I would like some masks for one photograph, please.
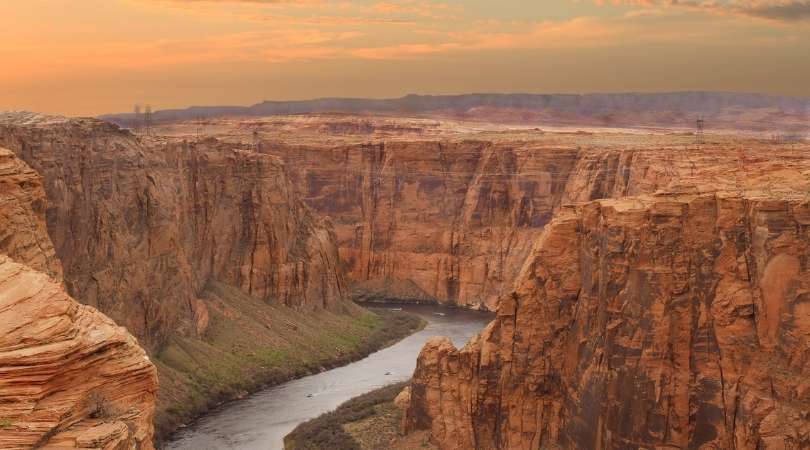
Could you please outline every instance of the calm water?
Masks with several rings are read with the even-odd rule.
[[[474,335],[484,328],[493,316],[475,312],[447,309],[434,306],[403,306],[403,310],[420,315],[429,322],[426,328],[390,347],[375,353],[360,361],[335,369],[289,382],[257,393],[245,399],[231,403],[205,417],[192,426],[180,432],[166,448],[198,450],[232,449],[283,450],[283,438],[299,424],[334,409],[342,403],[352,398],[388,384],[409,379],[413,372],[418,354],[426,341],[432,336],[447,336],[458,346],[462,346]]]

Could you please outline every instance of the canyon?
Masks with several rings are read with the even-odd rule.
[[[810,445],[807,374],[807,266],[810,172],[807,143],[782,143],[765,136],[715,133],[700,143],[691,133],[626,130],[572,130],[505,129],[490,125],[323,115],[319,116],[209,122],[223,140],[251,142],[257,152],[275,154],[285,161],[307,204],[332,220],[354,297],[369,300],[389,295],[495,310],[498,318],[461,350],[440,337],[425,345],[406,395],[404,429],[409,434],[428,432],[432,443],[441,449],[626,448],[804,448]],[[173,125],[172,133],[183,134],[183,126]]]
[[[260,385],[311,371],[340,359],[361,357],[361,344],[384,324],[347,300],[345,283],[331,229],[298,199],[282,163],[272,156],[255,154],[240,146],[207,139],[192,142],[136,135],[97,119],[72,119],[29,113],[0,113],[0,147],[10,166],[29,176],[26,180],[8,170],[9,183],[37,187],[11,197],[24,200],[28,207],[16,206],[1,217],[9,224],[0,231],[5,254],[51,276],[61,291],[61,296],[50,287],[40,301],[59,298],[64,311],[43,311],[42,319],[19,312],[34,306],[10,304],[8,314],[46,323],[51,320],[74,324],[63,330],[53,329],[53,340],[76,333],[63,352],[80,351],[83,345],[131,347],[145,357],[135,340],[105,331],[106,337],[82,327],[105,329],[114,323],[94,312],[99,310],[134,336],[153,359],[160,377],[157,412],[146,409],[145,423],[157,419],[159,437],[219,403]],[[7,289],[32,276],[17,268],[8,272]],[[279,360],[279,352],[289,352],[292,345],[300,350],[292,357]],[[139,440],[151,442],[151,429],[139,432]],[[156,393],[154,385],[142,387],[145,398]],[[49,399],[54,387],[42,390],[43,399]],[[84,344],[80,333],[89,333],[93,340]],[[86,305],[78,308],[68,296]],[[80,370],[80,359],[71,370]],[[20,325],[9,319],[13,330]]]
[[[92,119],[67,119],[35,115],[10,115],[4,120],[0,116],[0,145],[10,149],[43,176],[48,200],[47,227],[64,270],[68,291],[84,303],[95,306],[135,334],[152,351],[160,347],[173,334],[203,333],[207,314],[205,303],[196,296],[211,279],[236,287],[246,293],[264,300],[276,299],[285,305],[304,308],[343,309],[344,280],[336,268],[337,256],[329,230],[296,199],[282,167],[276,160],[208,139],[192,143],[141,139],[108,123]]]
[[[68,447],[90,439],[102,446],[149,445],[215,405],[262,387],[358,357],[384,324],[350,300],[428,302],[496,312],[495,321],[460,350],[444,339],[431,340],[421,354],[403,405],[405,432],[426,434],[438,448],[802,448],[808,444],[807,327],[807,265],[810,188],[810,145],[778,142],[762,134],[714,132],[698,143],[693,133],[677,129],[558,128],[441,118],[316,114],[251,118],[225,117],[161,122],[137,134],[98,119],[71,119],[27,113],[0,114],[0,202],[0,294],[9,323],[56,323],[29,342],[60,342],[42,361],[69,352],[63,371],[85,371],[88,363],[129,387],[112,393],[106,383],[62,377],[56,386],[42,382],[36,392],[13,380],[0,393],[20,388],[13,401],[65,408],[56,416],[27,409],[0,410],[0,425],[38,431],[15,437],[18,447],[46,440]],[[0,341],[0,358],[18,358],[20,349],[13,324],[7,341]],[[18,285],[41,286],[36,294],[13,288]],[[2,380],[29,379],[10,372]]]
[[[0,450],[810,450],[810,58],[810,0],[82,0],[1,1],[0,75]]]
[[[520,268],[546,225],[564,204],[681,189],[688,185],[700,191],[720,186],[733,190],[753,184],[771,186],[766,179],[785,163],[802,160],[802,151],[787,145],[774,145],[761,136],[741,137],[717,133],[710,145],[697,146],[692,133],[580,128],[545,131],[534,127],[505,127],[498,124],[324,114],[253,119],[222,119],[205,121],[205,132],[225,141],[250,145],[259,153],[280,157],[306,205],[331,220],[353,298],[371,301],[389,296],[420,302],[433,301],[470,308],[494,311],[500,298],[510,292]],[[187,122],[161,126],[161,134],[190,137],[201,123]],[[773,161],[762,156],[769,151],[777,152]],[[742,176],[742,169],[755,178]]]

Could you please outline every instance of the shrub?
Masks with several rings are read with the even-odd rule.
[[[86,405],[90,418],[99,419],[105,419],[117,416],[120,412],[106,397],[100,390],[94,390],[89,393],[86,399]]]
[[[359,421],[374,415],[376,411],[375,407],[384,403],[391,402],[409,382],[404,382],[387,386],[352,399],[339,406],[336,410],[325,414],[300,425],[285,437],[285,448],[292,450],[318,450],[322,449],[339,450],[361,450],[360,445],[343,429],[345,424]]]

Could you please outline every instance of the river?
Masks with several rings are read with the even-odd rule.
[[[194,425],[179,432],[165,448],[179,450],[212,450],[229,449],[260,450],[283,450],[283,438],[299,424],[334,409],[347,400],[391,383],[407,380],[412,376],[418,354],[426,341],[432,336],[447,336],[458,346],[462,346],[474,335],[483,329],[492,318],[489,314],[432,306],[401,306],[402,310],[422,316],[429,323],[424,329],[389,347],[351,364],[292,381],[264,390],[244,399],[229,403],[197,421]]]

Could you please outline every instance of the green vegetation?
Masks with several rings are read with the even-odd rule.
[[[13,422],[9,419],[5,418],[0,418],[0,430],[8,429],[12,427],[13,426]]]
[[[186,423],[221,403],[244,396],[262,388],[345,364],[385,347],[418,330],[425,325],[419,317],[400,312],[383,311],[373,313],[352,304],[339,313],[322,310],[304,311],[266,303],[231,287],[220,284],[210,284],[202,296],[209,311],[209,326],[200,338],[184,337],[174,338],[159,352],[154,361],[159,370],[160,386],[156,424],[158,441],[162,441],[181,424]]]
[[[401,419],[401,413],[392,402],[396,397],[409,382],[405,382],[388,386],[357,397],[341,405],[334,411],[322,415],[300,425],[285,437],[285,449],[290,450],[320,450],[324,449],[339,450],[362,450],[367,446],[363,444],[363,435],[368,433],[357,432],[352,433],[352,429],[364,428],[374,434],[375,439],[393,439],[393,436],[385,436],[385,434],[396,434],[397,425]],[[376,417],[382,417],[382,420],[370,427],[358,426],[352,426]],[[386,426],[381,427],[379,422],[385,422]],[[386,428],[388,433],[382,432],[381,428]]]

